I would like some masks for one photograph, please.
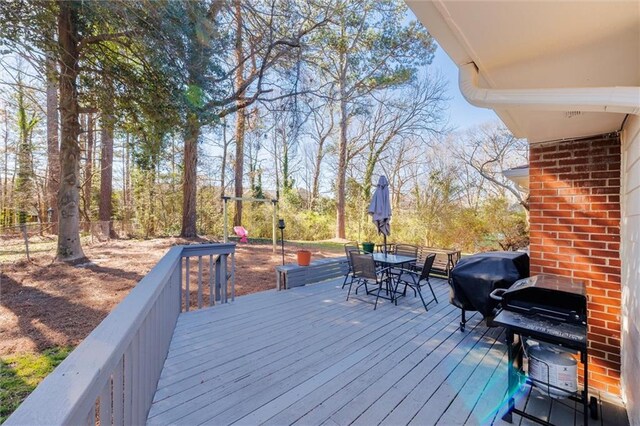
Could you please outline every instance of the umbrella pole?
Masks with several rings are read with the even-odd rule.
[[[384,252],[384,256],[387,257],[387,238],[386,234],[383,234],[383,242]]]

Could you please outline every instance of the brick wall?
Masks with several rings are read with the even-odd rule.
[[[621,275],[620,246],[620,140],[618,136],[603,137],[586,140],[565,141],[530,145],[530,199],[531,275],[546,273],[565,276],[582,281],[586,284],[588,294],[589,328],[588,333],[590,361],[589,386],[619,396],[620,389]]]

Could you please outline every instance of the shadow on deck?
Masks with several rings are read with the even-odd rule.
[[[506,397],[506,350],[502,328],[487,328],[478,314],[471,316],[465,333],[458,331],[459,311],[448,303],[448,286],[444,280],[433,280],[439,302],[425,312],[419,300],[411,295],[398,301],[398,307],[384,301],[374,312],[371,296],[358,295],[347,302],[340,280],[279,292],[271,291],[241,297],[233,304],[180,314],[148,417],[147,424],[233,424],[245,425],[268,424],[332,425],[413,424],[507,424],[500,420]],[[581,414],[574,414],[572,405],[523,391],[516,402],[518,406],[559,425],[581,424]],[[593,424],[620,424],[627,421],[623,409],[604,402],[601,419]]]

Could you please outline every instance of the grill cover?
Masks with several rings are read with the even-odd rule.
[[[495,288],[508,288],[516,281],[529,276],[529,257],[526,253],[518,252],[487,252],[465,257],[460,260],[451,272],[450,291],[450,302],[461,309],[480,312],[485,317],[491,315],[498,302],[491,299],[489,295]]]

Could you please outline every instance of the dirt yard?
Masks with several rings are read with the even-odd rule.
[[[166,252],[170,246],[185,243],[190,244],[204,241],[189,241],[173,238],[148,240],[116,240],[103,243],[85,244],[84,249],[90,262],[74,266],[52,262],[53,256],[50,249],[44,253],[37,253],[31,262],[21,261],[0,262],[0,356],[29,352],[39,352],[47,348],[58,346],[76,345],[89,334]],[[255,244],[241,244],[236,247],[236,296],[275,288],[275,276],[274,267],[282,262],[280,253],[273,254],[271,245]],[[339,250],[308,248],[312,251],[314,259],[339,255]],[[288,244],[285,250],[286,262],[295,262],[295,246]],[[10,243],[1,241],[5,247]]]

